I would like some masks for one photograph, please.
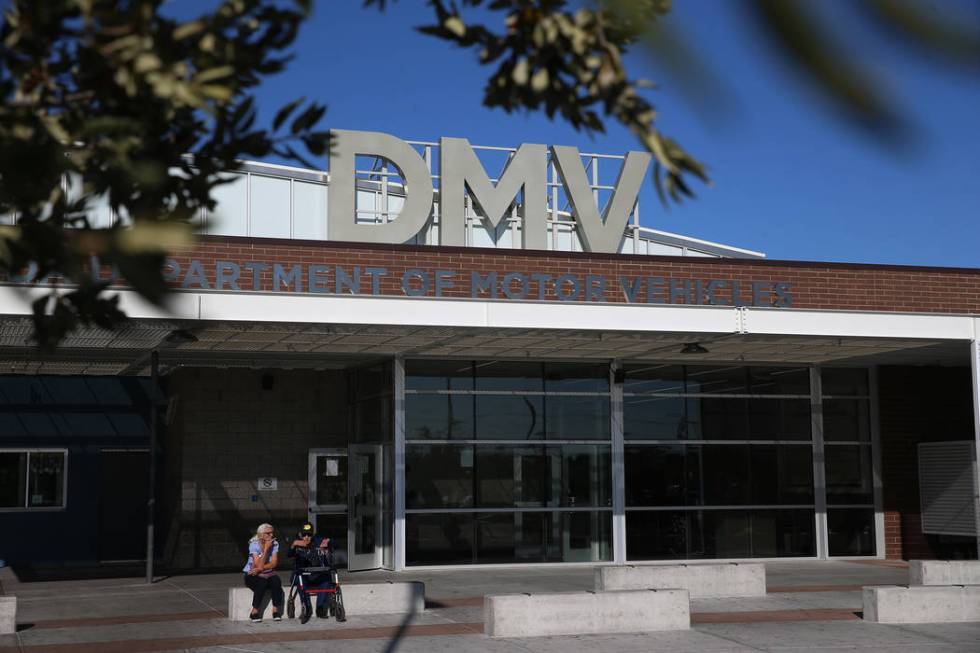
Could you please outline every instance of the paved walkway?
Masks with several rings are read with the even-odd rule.
[[[980,623],[903,626],[884,626],[861,621],[861,585],[906,583],[908,570],[898,562],[803,562],[767,563],[768,595],[755,599],[704,599],[692,601],[691,631],[628,635],[559,637],[494,640],[482,634],[482,595],[490,593],[592,589],[592,568],[479,569],[409,572],[364,572],[347,575],[345,582],[365,582],[382,579],[421,580],[426,584],[427,610],[408,618],[396,615],[349,616],[347,623],[315,619],[303,626],[296,620],[255,624],[227,620],[227,588],[242,582],[237,574],[183,576],[163,579],[147,586],[140,578],[19,583],[8,569],[0,572],[4,592],[18,596],[18,634],[0,637],[0,653],[102,653],[188,651],[196,653],[255,653],[328,651],[363,652],[414,651],[433,653],[456,651],[515,653],[566,653],[612,651],[823,651],[860,650],[917,652],[980,651]]]

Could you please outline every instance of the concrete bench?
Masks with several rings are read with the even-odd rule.
[[[341,585],[345,610],[348,617],[372,614],[421,613],[425,607],[424,590],[424,583],[411,581],[407,582],[359,583]],[[237,587],[228,589],[228,609],[229,619],[236,621],[248,621],[253,594],[247,587]],[[262,607],[264,618],[271,618],[272,610],[270,598],[267,592]],[[300,606],[297,598],[296,615],[300,613]],[[288,599],[288,587],[283,587],[286,593]],[[315,597],[311,597],[311,601],[315,602]]]
[[[690,629],[690,604],[688,591],[679,589],[662,590],[633,590],[600,592],[588,591],[529,594],[489,595],[485,597],[484,612],[484,631],[490,637],[521,637],[684,630]]]
[[[656,589],[682,588],[688,590],[691,598],[764,596],[766,592],[765,566],[760,563],[724,563],[716,564],[617,566],[596,567],[595,572],[595,590]]]
[[[872,586],[863,588],[863,616],[866,621],[897,624],[904,623],[934,623],[980,621],[980,586]]]
[[[0,596],[0,634],[12,634],[16,632],[16,596]]]
[[[980,561],[973,560],[953,561],[911,560],[909,564],[909,584],[919,586],[956,585],[980,585]]]

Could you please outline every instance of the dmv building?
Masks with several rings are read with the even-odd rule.
[[[328,173],[249,162],[218,190],[218,208],[200,216],[202,234],[193,247],[170,254],[164,271],[174,290],[166,312],[145,303],[119,281],[120,304],[132,320],[116,332],[79,329],[52,355],[40,356],[30,343],[30,295],[45,284],[29,271],[0,283],[0,524],[31,536],[0,553],[12,565],[123,565],[145,556],[146,503],[153,495],[156,563],[172,571],[233,568],[242,562],[249,533],[266,520],[286,534],[308,519],[346,548],[351,569],[514,564],[588,564],[716,559],[977,557],[980,270],[768,260],[758,252],[641,227],[638,192],[650,168],[647,154],[590,155],[563,146],[474,147],[462,138],[410,144],[387,134],[339,131]],[[108,227],[118,220],[107,206],[91,206],[92,222]],[[92,273],[113,280],[114,271],[93,261]],[[63,533],[86,533],[66,550]]]

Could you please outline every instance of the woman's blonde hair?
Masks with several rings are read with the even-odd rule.
[[[266,523],[262,523],[257,527],[255,532],[249,542],[253,542],[261,540],[260,533],[264,530],[268,529],[274,531],[273,525]]]

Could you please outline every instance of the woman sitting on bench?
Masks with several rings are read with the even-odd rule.
[[[271,593],[273,608],[272,616],[274,621],[281,621],[284,601],[284,594],[280,578],[275,572],[278,562],[279,543],[273,537],[274,529],[270,524],[264,523],[258,526],[255,534],[249,542],[249,557],[243,570],[245,585],[253,591],[252,608],[248,619],[259,623],[262,619],[262,601],[267,591]]]

